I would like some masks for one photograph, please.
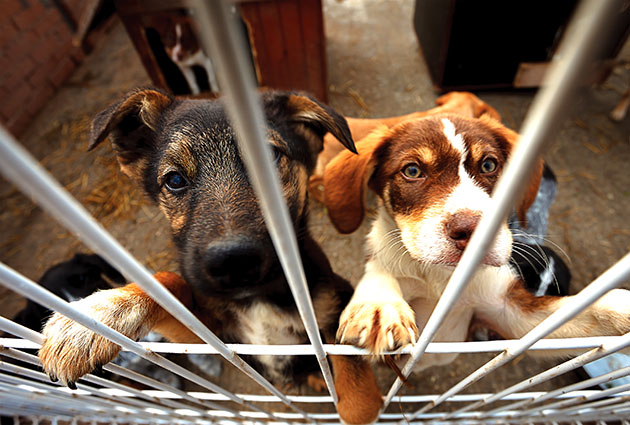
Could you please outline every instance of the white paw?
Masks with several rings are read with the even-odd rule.
[[[386,351],[393,351],[406,345],[415,343],[418,335],[414,312],[408,304],[402,301],[376,302],[351,302],[342,313],[337,338],[338,342],[365,348],[376,354],[380,354]]]
[[[73,389],[77,380],[84,375],[100,367],[114,359],[122,348],[118,345],[60,314],[56,312],[48,321],[43,330],[45,341],[38,353],[44,369],[48,373],[52,380],[60,380]],[[122,294],[119,289],[113,289],[98,292],[84,299],[70,304],[99,321],[133,339],[138,339],[146,329],[147,325],[143,312],[143,307]]]

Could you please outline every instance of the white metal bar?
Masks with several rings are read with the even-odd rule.
[[[572,350],[597,348],[601,346],[625,345],[621,349],[630,344],[630,334],[622,336],[544,339],[538,341],[527,350],[531,351]],[[502,352],[519,340],[496,340],[494,341],[460,342],[431,342],[424,353],[439,354],[460,353],[458,354]],[[273,356],[298,355],[315,355],[315,350],[312,345],[271,345],[249,344],[225,344],[238,355],[269,355]],[[156,353],[169,354],[219,354],[215,348],[206,344],[197,344],[158,342],[138,342],[142,347]],[[324,352],[329,355],[373,355],[367,350],[348,345],[323,344]],[[12,348],[37,348],[36,344],[25,339],[13,338],[0,338],[0,344]],[[387,355],[411,354],[412,347],[406,347],[399,351],[383,353]],[[594,358],[582,364],[596,360]],[[606,352],[611,353],[618,350],[611,351]],[[607,355],[602,353],[600,357]]]
[[[205,408],[228,411],[238,417],[238,412],[220,405],[209,402],[202,402],[192,397],[185,392],[176,388],[122,367],[112,363],[103,366],[103,369],[139,383],[163,390],[199,405]],[[30,343],[24,344],[21,348],[26,348],[39,349],[44,340],[41,334],[0,316],[0,330],[30,340]],[[18,352],[22,356],[21,360],[33,364],[40,366],[42,364],[37,357],[22,352]],[[0,338],[0,355],[3,351],[10,355],[14,354],[9,347],[1,342],[5,339]],[[120,384],[111,381],[107,381],[107,385],[119,387]],[[83,379],[89,380],[92,375],[87,375]],[[223,396],[227,402],[230,398]],[[126,388],[125,391],[130,392]]]
[[[170,414],[175,417],[180,416],[185,417],[166,405],[160,405],[155,403],[156,399],[149,402],[128,397],[114,397],[105,393],[99,393],[97,388],[81,384],[77,384],[77,388],[88,394],[78,394],[78,398],[85,401],[89,398],[91,403],[100,404],[107,407],[113,408],[119,405],[134,409],[139,409],[154,408]],[[0,370],[8,372],[35,380],[41,383],[48,383],[49,379],[44,373],[32,370],[6,362],[0,361]],[[59,384],[50,385],[40,384],[36,387],[50,391],[58,390]],[[69,398],[73,398],[74,394],[65,391],[64,396]],[[32,385],[34,381],[23,380],[22,383]],[[0,374],[0,380],[3,380],[7,375]],[[198,414],[205,415],[204,411],[197,411]],[[183,407],[192,410],[189,406]],[[144,394],[143,399],[147,398]]]
[[[267,380],[232,351],[202,323],[175,297],[165,288],[97,222],[64,188],[48,174],[34,158],[24,150],[4,128],[0,125],[0,172],[10,181],[34,199],[41,207],[74,233],[88,246],[94,251],[100,254],[130,280],[135,282],[162,307],[190,329],[205,342],[213,346],[225,358],[268,391],[284,400],[287,405],[307,417],[306,413],[295,406],[277,389]],[[193,374],[181,368],[179,372],[185,372],[188,380]],[[203,386],[211,384],[206,380]]]
[[[448,284],[420,336],[412,357],[402,370],[403,376],[408,377],[444,319],[462,291],[492,242],[499,227],[511,210],[514,202],[522,192],[522,182],[528,180],[536,160],[542,150],[545,137],[566,112],[575,89],[581,81],[597,53],[601,31],[605,28],[609,18],[620,4],[614,0],[584,0],[580,5],[555,58],[545,80],[545,85],[535,97],[522,128],[520,140],[510,158],[503,174],[499,180],[492,196],[495,206],[489,213],[484,214]],[[402,380],[398,377],[388,394],[384,403],[385,408],[402,385]]]
[[[193,4],[198,12],[199,26],[202,42],[210,53],[217,68],[217,76],[225,98],[228,113],[237,136],[237,141],[245,164],[258,199],[271,237],[309,338],[314,348],[324,378],[335,404],[337,404],[337,396],[331,371],[322,345],[322,341],[298,249],[297,241],[290,217],[265,135],[265,120],[255,88],[254,77],[249,67],[245,54],[245,43],[240,32],[236,31],[234,20],[229,11],[230,3],[222,1],[213,1],[195,0]]]
[[[166,401],[131,387],[93,375],[87,375],[82,379],[88,382],[103,386],[105,388],[93,388],[89,390],[92,392],[97,391],[96,395],[104,394],[108,396],[116,395],[122,397],[124,401],[130,397],[137,397],[143,399],[152,403],[158,401],[164,405],[163,408],[182,409],[188,409],[205,416],[206,412],[191,405],[187,405],[169,400]],[[236,417],[240,417],[237,411],[208,401],[204,402],[190,396],[186,393],[175,388],[151,379],[140,380],[132,374],[121,375],[139,382],[147,383],[147,380],[155,387],[163,387],[170,388],[175,391],[172,395],[180,397],[192,402],[205,408],[229,412]],[[32,364],[39,367],[41,363],[37,357],[20,351],[2,347],[0,344],[0,355],[4,355],[8,357]],[[39,379],[48,380],[44,374],[30,375],[30,371],[25,373],[35,379]],[[225,401],[229,401],[228,397],[224,397]],[[105,389],[114,390],[114,392],[110,391],[105,391]],[[121,366],[117,367],[125,371]],[[159,408],[162,406],[155,406],[154,407]]]
[[[450,397],[523,353],[536,341],[552,332],[599,298],[605,293],[619,285],[630,276],[630,254],[627,255],[601,275],[579,293],[573,296],[572,302],[555,311],[527,334],[503,352],[468,376],[446,392],[434,402],[415,412],[422,413],[438,405]]]
[[[519,408],[541,403],[556,397],[562,394],[571,392],[598,385],[612,381],[616,379],[630,375],[630,366],[629,366],[613,371],[606,374],[575,383],[546,393],[531,399],[525,400],[519,404]],[[585,400],[591,397],[596,397],[601,394],[607,395],[609,390],[602,390],[597,393],[583,396]],[[610,392],[612,395],[627,390],[622,385],[614,388],[616,391]]]
[[[437,399],[440,395],[404,395],[395,397],[395,403],[414,403],[429,402]],[[288,396],[293,402],[300,403],[318,404],[323,403],[332,403],[331,396],[298,396],[290,395]],[[266,403],[282,403],[280,399],[272,395],[239,394],[240,397],[248,401]],[[197,400],[230,401],[226,397],[219,394],[208,392],[189,392],[188,395]],[[553,399],[569,399],[579,397],[586,397],[598,394],[603,390],[585,390],[583,391],[572,391],[568,393],[555,395]],[[457,395],[450,398],[447,402],[466,403],[471,401],[482,400],[491,394],[469,394],[467,395]],[[142,393],[154,398],[163,399],[171,399],[180,397],[170,391],[162,390],[141,390]],[[543,396],[547,392],[528,392],[526,393],[516,393],[505,398],[505,400],[523,400],[528,401],[536,397]],[[124,393],[116,389],[110,388],[104,388],[99,390],[107,394],[116,395],[133,396],[133,394]],[[621,397],[630,396],[630,391],[618,393],[616,396]],[[480,415],[485,412],[476,412]]]
[[[272,418],[272,414],[245,401],[221,387],[154,353],[143,349],[141,345],[90,317],[75,308],[65,301],[1,263],[0,264],[0,282],[14,291],[47,307],[58,312],[95,332],[106,337],[117,344],[124,347],[138,355],[174,373],[213,391],[223,394],[235,402],[260,411]]]
[[[39,391],[28,391],[34,394],[44,394],[56,401],[49,405],[54,406],[60,403],[76,406],[79,410],[75,411],[79,413],[87,408],[92,409],[97,408],[111,413],[117,411],[121,411],[120,408],[127,409],[134,413],[144,412],[144,409],[111,402],[109,400],[99,399],[81,394],[76,394],[71,395],[67,393],[59,392],[60,388],[5,374],[0,374],[0,382],[4,382],[8,384],[12,384],[15,388],[20,388],[19,385],[33,388]]]
[[[135,423],[146,423],[163,420],[158,415],[143,411],[135,415],[133,410],[126,411],[122,409],[108,409],[104,407],[95,408],[93,404],[93,400],[84,400],[82,396],[74,396],[54,394],[50,392],[36,392],[27,390],[16,385],[8,385],[4,383],[0,383],[0,389],[7,391],[11,394],[18,393],[23,397],[16,397],[4,394],[0,399],[11,400],[11,406],[17,414],[25,414],[25,410],[41,416],[49,417],[56,416],[75,418],[78,416],[85,416],[87,412],[94,410],[93,415],[102,420],[102,417],[95,410],[102,411],[111,418],[112,416],[122,421],[127,422],[131,420]],[[19,383],[23,380],[5,375],[0,375],[0,378],[4,378],[8,381]],[[177,423],[196,423],[191,419],[178,419]],[[23,384],[35,388],[31,383]],[[151,421],[146,417],[152,417]],[[42,388],[41,391],[48,391]]]
[[[591,411],[584,412],[584,411],[579,412],[579,419],[584,421],[593,420],[599,420],[599,424],[605,424],[604,420],[619,420],[619,418],[626,418],[630,417],[630,403],[624,403],[622,404],[603,409],[594,409]],[[560,421],[573,420],[577,413],[565,413],[563,412],[551,413],[543,417],[527,418],[527,421],[543,421],[548,422],[552,420]]]
[[[567,400],[563,400],[559,401],[535,408],[518,412],[517,417],[534,417],[543,415],[543,416],[547,415],[546,411],[553,410],[552,414],[566,413],[589,408],[586,404],[577,406],[574,406],[580,403],[598,400],[630,389],[630,384],[625,384],[602,391],[598,394]],[[588,404],[599,406],[603,404],[601,401],[596,403],[590,403]],[[570,409],[562,409],[567,407],[573,407]],[[614,399],[604,401],[609,402]]]
[[[517,392],[538,384],[548,381],[548,380],[608,355],[630,346],[630,333],[620,337],[616,342],[608,344],[606,341],[601,347],[582,354],[561,364],[520,382],[481,401],[470,405],[453,413],[457,414],[459,412],[478,408],[504,398],[510,394]],[[507,405],[491,411],[494,414],[510,408],[515,408],[511,405]]]

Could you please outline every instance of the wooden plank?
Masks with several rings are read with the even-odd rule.
[[[326,56],[324,26],[321,0],[304,0],[299,2],[300,8],[302,30],[304,38],[304,53],[306,61],[306,74],[308,77],[308,90],[312,93],[320,100],[324,102],[328,102]]]
[[[152,52],[145,33],[143,19],[138,15],[121,15],[120,17],[127,31],[129,36],[137,51],[144,66],[152,81],[158,87],[170,91],[170,89],[165,78],[162,74],[158,64]]]
[[[300,10],[298,3],[292,0],[286,0],[279,3],[279,12],[281,24],[280,29],[283,34],[284,41],[284,45],[286,52],[286,62],[284,65],[288,72],[289,77],[284,88],[310,91],[310,87],[308,81],[308,68],[306,60],[305,44],[303,39]]]
[[[144,14],[172,10],[180,8],[188,8],[188,2],[185,0],[115,0],[115,6],[119,14],[124,15]]]
[[[263,34],[264,39],[261,41],[265,43],[269,62],[269,67],[270,73],[262,73],[262,83],[267,86],[284,89],[289,88],[287,83],[290,79],[289,70],[287,66],[288,57],[285,44],[279,12],[279,1],[271,1],[258,4],[258,10],[261,24],[264,29]]]

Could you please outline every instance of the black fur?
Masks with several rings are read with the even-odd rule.
[[[84,254],[78,253],[70,260],[54,265],[46,271],[38,281],[40,285],[60,297],[68,301],[72,301],[83,298],[100,289],[110,289],[111,285],[104,279],[103,275],[115,283],[120,284],[126,283],[125,278],[97,254]],[[52,312],[48,309],[35,302],[28,300],[27,304],[16,316],[13,320],[18,323],[40,333],[43,324]]]
[[[571,277],[570,270],[561,257],[557,254],[549,247],[529,244],[519,242],[519,250],[513,250],[510,260],[510,263],[522,278],[526,286],[529,291],[540,296],[544,295],[565,296],[569,295],[569,289]]]
[[[99,114],[93,124],[91,149],[111,133],[111,141],[123,168],[161,208],[171,223],[173,238],[179,254],[180,272],[193,290],[195,302],[215,315],[209,326],[228,342],[242,342],[243,326],[238,320],[238,312],[255,302],[263,302],[299,317],[290,289],[278,260],[236,142],[235,136],[221,100],[179,100],[155,90],[138,90],[126,96],[123,100]],[[310,236],[307,226],[307,186],[326,133],[331,131],[350,151],[356,151],[345,119],[328,107],[303,94],[287,92],[266,92],[260,96],[267,123],[267,130],[299,245],[312,300],[325,300],[335,306],[334,314],[326,313],[322,335],[333,343],[340,313],[353,293],[350,284],[334,273],[322,250]],[[282,371],[289,381],[301,384],[310,372],[318,369],[314,357],[297,355]],[[305,344],[308,340],[304,332],[298,338]],[[266,369],[258,362],[259,367],[264,374]]]

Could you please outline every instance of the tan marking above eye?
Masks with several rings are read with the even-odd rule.
[[[179,133],[174,134],[178,138],[170,143],[169,144],[158,168],[158,175],[164,176],[170,171],[175,171],[179,168],[188,179],[193,179],[197,172],[198,163],[193,151],[190,140],[184,135]]]
[[[477,142],[475,143],[471,143],[470,149],[471,155],[473,160],[478,161],[480,161],[487,152],[485,151],[483,142]]]
[[[419,147],[416,151],[419,161],[425,164],[432,164],[435,162],[436,156],[435,152],[431,149],[427,147]]]

